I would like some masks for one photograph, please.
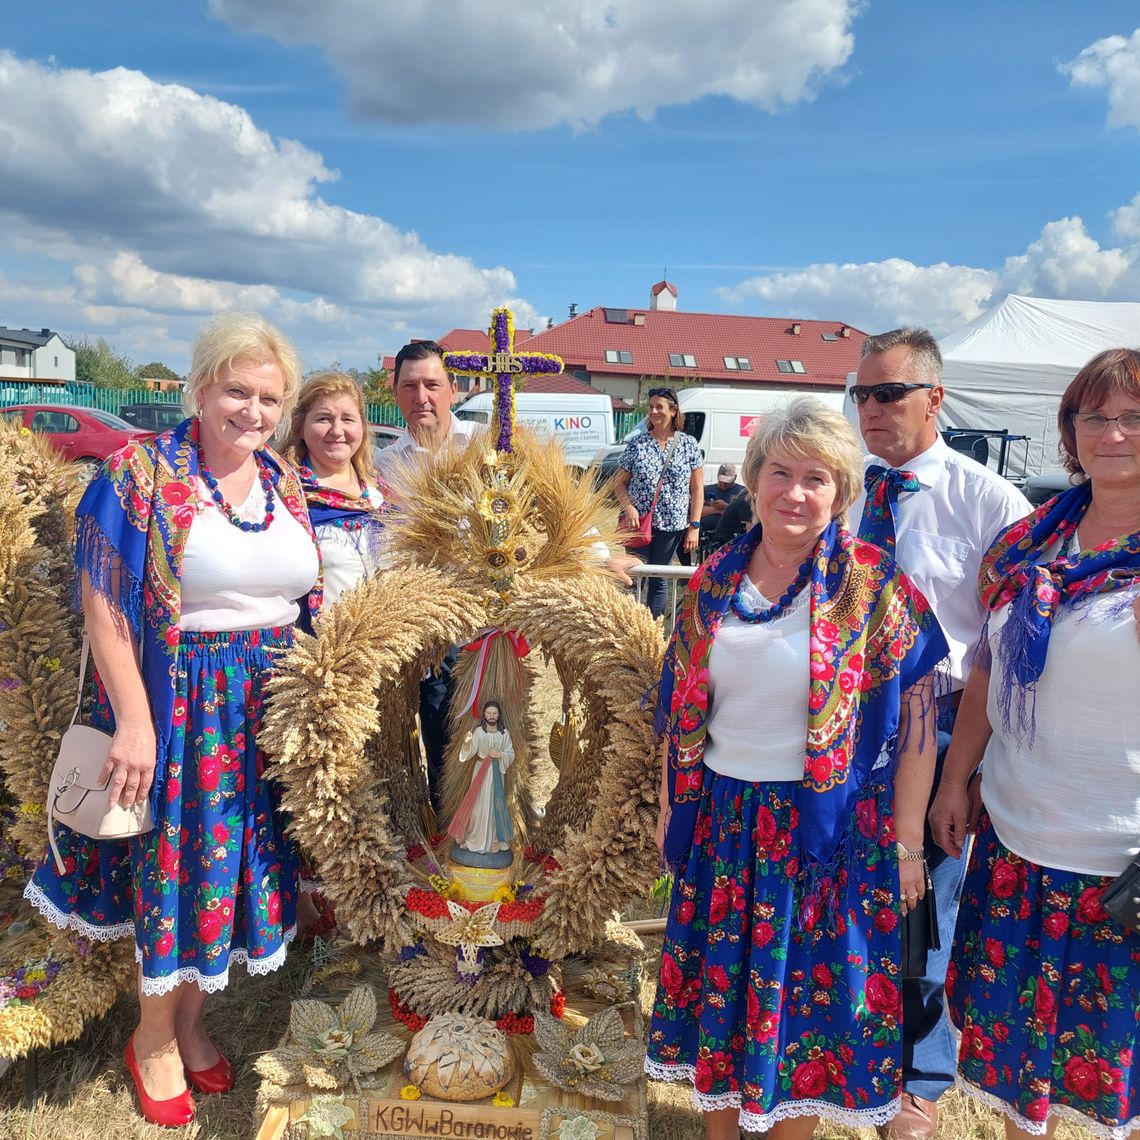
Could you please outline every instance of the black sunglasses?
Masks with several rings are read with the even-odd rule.
[[[925,389],[933,389],[935,385],[928,383],[917,383],[888,382],[873,385],[855,386],[849,388],[847,394],[857,406],[865,404],[872,396],[880,404],[887,404],[896,402],[900,400],[911,391]]]
[[[661,387],[655,387],[648,390],[647,395],[647,399],[657,398],[655,397],[665,398],[675,404],[677,403],[677,399],[676,395],[672,389]]]

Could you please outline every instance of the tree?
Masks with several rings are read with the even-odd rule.
[[[370,368],[363,376],[364,395],[367,402],[394,407],[396,403],[390,380],[390,375],[388,369],[382,368]]]
[[[162,362],[154,361],[140,365],[133,370],[140,380],[154,379],[172,381],[180,381],[184,378]]]
[[[102,337],[94,341],[87,338],[76,338],[65,342],[76,354],[76,380],[99,387],[131,389],[142,387],[129,358],[115,351]]]

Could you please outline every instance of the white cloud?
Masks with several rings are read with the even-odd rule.
[[[1111,213],[1117,234],[1134,242],[1119,248],[1104,248],[1089,234],[1079,216],[1048,222],[1024,253],[1008,257],[999,270],[941,263],[923,266],[896,257],[877,262],[810,265],[801,270],[754,277],[719,292],[730,302],[763,301],[766,309],[799,316],[843,320],[870,332],[908,324],[923,325],[941,336],[970,321],[1009,293],[1076,299],[1135,299],[1140,281],[1140,198],[1138,194],[1131,204]]]
[[[1059,70],[1069,78],[1073,87],[1106,88],[1109,107],[1108,123],[1111,127],[1132,126],[1140,129],[1140,28],[1129,37],[1117,35],[1100,39],[1083,50],[1074,60],[1059,65]]]
[[[259,307],[294,333],[295,325],[334,326],[370,325],[376,353],[376,338],[410,321],[430,331],[451,323],[481,323],[494,305],[511,300],[525,317],[534,311],[515,297],[515,276],[505,267],[481,268],[465,257],[429,249],[415,233],[401,231],[381,218],[330,205],[317,191],[337,178],[318,154],[295,141],[270,137],[241,107],[121,68],[99,73],[46,66],[0,51],[0,221],[11,249],[75,264],[74,300],[93,321],[106,322],[118,306],[137,312],[200,316],[226,304]]]
[[[943,263],[922,267],[899,257],[877,262],[811,265],[801,270],[752,278],[720,292],[729,302],[760,298],[770,308],[797,316],[842,320],[868,332],[909,324],[923,325],[942,332],[974,318],[983,310],[997,283],[997,274],[991,271]]]
[[[400,123],[439,121],[486,124],[511,128],[541,128],[559,124],[592,125],[608,115],[630,111],[648,117],[659,108],[718,94],[771,111],[813,96],[821,81],[845,65],[855,45],[850,29],[862,0],[574,0],[534,0],[524,5],[486,0],[453,0],[442,13],[439,5],[420,3],[374,3],[369,0],[324,0],[318,14],[309,0],[209,0],[212,13],[236,29],[266,34],[286,44],[314,44],[346,82],[352,108],[362,116]]]
[[[1059,298],[1105,299],[1116,294],[1116,288],[1135,265],[1138,250],[1104,249],[1088,234],[1080,217],[1070,217],[1046,223],[1039,239],[1029,245],[1024,254],[1007,258],[1002,273],[1003,291]]]

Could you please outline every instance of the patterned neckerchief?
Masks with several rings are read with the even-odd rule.
[[[76,510],[76,570],[90,580],[92,587],[124,615],[141,647],[141,666],[158,738],[158,760],[152,797],[158,797],[173,717],[176,657],[180,639],[182,559],[199,500],[198,420],[190,419],[152,439],[131,443],[112,455],[87,488]],[[257,452],[286,508],[315,541],[298,474],[267,447]],[[319,613],[322,593],[320,578],[308,598],[312,619]]]
[[[858,532],[860,538],[880,547],[893,555],[896,544],[898,495],[903,492],[919,492],[923,486],[913,471],[885,467],[875,464],[868,468],[864,477],[866,497]]]
[[[1134,584],[1140,573],[1140,532],[1127,535],[1087,551],[1051,557],[1070,548],[1070,542],[1094,495],[1091,483],[1084,482],[1060,494],[998,535],[983,559],[979,576],[979,595],[990,612],[1011,604],[1010,614],[1000,634],[998,660],[1001,676],[999,695],[1005,729],[1030,744],[1034,736],[1033,690],[1045,667],[1051,631],[1058,607],[1095,593],[1105,593]]]
[[[948,653],[946,641],[926,602],[883,551],[857,539],[833,521],[819,537],[811,570],[809,591],[810,687],[805,719],[805,772],[794,793],[799,816],[801,863],[809,877],[832,873],[852,824],[855,803],[884,748],[895,753],[901,693],[932,672]],[[672,814],[666,840],[666,860],[674,866],[691,843],[703,782],[703,756],[709,707],[709,659],[716,632],[730,605],[761,535],[759,526],[714,554],[691,581],[666,655],[658,699],[656,724],[667,740]]]

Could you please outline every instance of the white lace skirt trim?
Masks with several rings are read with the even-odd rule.
[[[1111,1126],[1097,1122],[1068,1105],[1050,1104],[1047,1118],[1059,1118],[1077,1125],[1090,1136],[1103,1140],[1127,1140],[1132,1136],[1140,1135],[1140,1116],[1135,1117],[1123,1125]],[[974,1099],[994,1109],[1012,1121],[1018,1128],[1031,1135],[1047,1136],[1050,1121],[1031,1121],[1016,1111],[1009,1103],[965,1080],[959,1075],[956,1081],[957,1088]]]
[[[195,967],[181,968],[173,973],[157,977],[141,976],[141,992],[148,996],[162,995],[170,992],[180,984],[194,982],[204,993],[217,993],[228,985],[230,967],[236,964],[244,964],[248,973],[252,975],[263,975],[276,971],[285,963],[288,947],[297,934],[295,925],[285,932],[283,943],[279,949],[267,957],[250,959],[245,948],[231,949],[225,970],[215,975],[204,975]],[[135,960],[141,967],[143,959],[141,951],[136,944]]]
[[[740,1092],[715,1095],[701,1094],[694,1086],[692,1096],[694,1107],[703,1112],[733,1109],[739,1110],[739,1126],[746,1132],[766,1132],[784,1120],[809,1116],[818,1116],[823,1120],[851,1127],[874,1127],[888,1123],[899,1111],[902,1096],[893,1098],[888,1104],[874,1108],[862,1109],[848,1109],[826,1102],[811,1100],[786,1101],[775,1105],[770,1112],[758,1114],[743,1109]],[[695,1067],[690,1065],[659,1063],[646,1058],[645,1073],[654,1080],[695,1083]]]
[[[299,892],[302,894],[323,893],[324,889],[323,880],[317,880],[301,879],[299,882]]]
[[[25,887],[23,896],[41,916],[53,925],[62,929],[71,930],[90,940],[104,942],[135,937],[135,928],[133,920],[118,924],[103,926],[94,925],[74,914],[59,909],[33,881],[29,881]]]

